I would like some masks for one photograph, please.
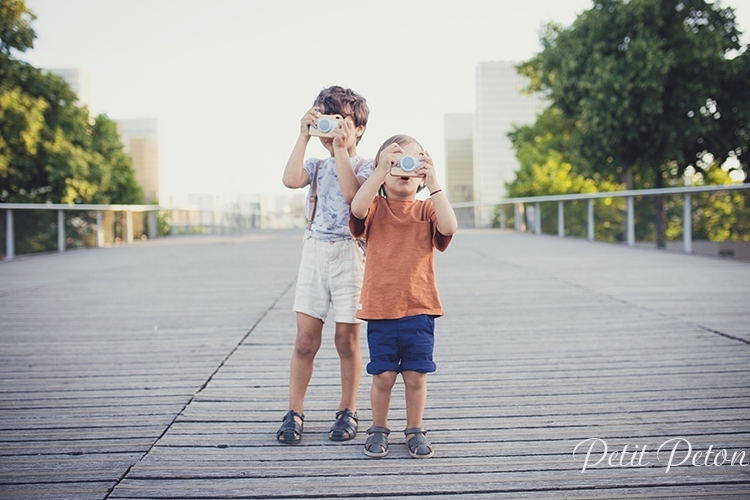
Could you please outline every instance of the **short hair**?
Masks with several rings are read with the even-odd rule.
[[[326,114],[339,114],[345,117],[349,116],[353,119],[355,126],[362,126],[366,127],[369,115],[369,108],[365,98],[350,89],[339,86],[330,86],[320,91],[314,102],[314,105],[322,105]],[[360,135],[357,140],[359,143]]]

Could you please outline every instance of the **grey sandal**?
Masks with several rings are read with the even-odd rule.
[[[390,429],[383,427],[372,427],[366,431],[368,435],[365,443],[364,450],[365,455],[369,457],[380,458],[385,457],[389,452],[389,447],[387,437],[390,433]]]
[[[296,444],[300,442],[302,436],[304,421],[304,415],[296,412],[293,410],[289,410],[283,419],[282,425],[277,432],[277,441],[287,444]],[[297,422],[295,417],[299,418],[301,422]]]
[[[412,458],[430,458],[435,454],[432,446],[425,436],[426,432],[423,428],[410,428],[403,431],[407,439],[406,443],[409,450],[409,453]],[[409,435],[413,435],[412,439],[408,439]]]

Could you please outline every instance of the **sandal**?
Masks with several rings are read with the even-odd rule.
[[[365,443],[364,450],[365,455],[370,457],[381,458],[389,454],[389,447],[387,437],[390,433],[390,429],[383,427],[372,427],[366,431],[368,435]]]
[[[408,437],[410,435],[414,435],[411,439],[407,439],[406,443],[409,450],[409,453],[412,458],[431,458],[434,454],[433,447],[425,437],[426,431],[421,428],[409,428],[404,431],[404,434]]]
[[[277,432],[277,440],[286,444],[296,444],[300,442],[304,423],[304,415],[298,413],[293,410],[289,410],[283,419],[283,423]],[[295,418],[299,418],[301,421],[299,424]]]
[[[331,428],[329,432],[329,439],[336,441],[345,441],[350,440],[356,437],[358,426],[358,417],[356,411],[353,412],[347,408],[336,413],[336,420]]]

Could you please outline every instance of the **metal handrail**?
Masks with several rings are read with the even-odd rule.
[[[148,205],[98,204],[64,204],[42,203],[0,203],[0,209],[14,210],[31,209],[50,209],[65,210],[88,211],[122,211],[141,212],[167,210],[157,205]]]
[[[461,202],[452,204],[453,208],[475,208],[479,207],[513,205],[514,211],[515,230],[522,231],[521,213],[523,205],[533,203],[536,207],[535,213],[539,214],[534,222],[534,231],[537,235],[541,234],[541,226],[539,205],[543,202],[558,202],[558,237],[564,237],[564,210],[563,203],[567,201],[588,200],[587,229],[587,240],[594,241],[594,199],[600,199],[621,197],[626,199],[627,206],[626,217],[626,241],[628,246],[635,246],[635,219],[634,198],[640,196],[677,195],[684,195],[683,222],[683,252],[692,254],[692,218],[691,195],[698,193],[728,191],[750,190],[750,184],[744,184],[714,185],[629,190],[573,194],[551,195],[528,197],[507,198],[496,202]],[[501,210],[501,227],[504,227],[504,212]]]
[[[496,202],[461,202],[452,204],[453,208],[469,208],[481,206],[509,205],[519,203],[531,203],[555,201],[566,201],[596,199],[600,199],[616,197],[625,197],[648,196],[682,194],[689,194],[707,192],[739,190],[745,190],[750,189],[750,184],[731,184],[727,185],[719,185],[697,186],[628,190],[574,194],[550,195],[527,197],[508,198],[500,200]]]

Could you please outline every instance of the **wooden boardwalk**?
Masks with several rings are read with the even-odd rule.
[[[460,231],[448,251],[438,256],[439,285],[447,316],[437,321],[436,372],[428,377],[429,394],[425,425],[437,451],[433,460],[409,459],[401,432],[405,422],[402,382],[398,383],[393,396],[391,454],[380,461],[363,456],[363,432],[351,443],[331,443],[326,435],[338,401],[338,367],[329,325],[307,398],[305,435],[300,446],[283,446],[274,437],[287,405],[288,366],[295,333],[291,307],[302,236],[298,231],[268,231],[236,236],[175,237],[119,248],[78,251],[0,263],[0,499],[146,499],[405,498],[424,494],[436,499],[599,498],[750,498],[750,263],[607,244],[488,230]],[[370,426],[369,376],[363,375],[359,399],[360,429]],[[667,471],[675,438],[683,438]],[[586,451],[594,443],[585,472]]]

